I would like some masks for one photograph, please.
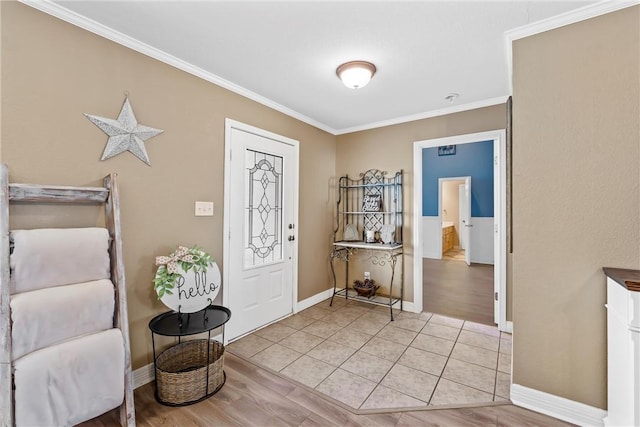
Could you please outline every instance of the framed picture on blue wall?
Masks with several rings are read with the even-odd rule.
[[[438,149],[438,156],[456,155],[456,145],[447,145],[445,146],[439,146]]]

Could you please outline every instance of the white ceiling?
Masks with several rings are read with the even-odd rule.
[[[209,79],[333,133],[338,134],[406,120],[453,107],[444,97],[453,92],[460,94],[453,106],[460,108],[503,102],[510,90],[504,32],[595,3],[591,1],[400,1],[288,1],[137,1],[63,1],[47,2],[50,8],[63,8],[101,24],[120,37],[142,43],[184,63]],[[358,90],[346,89],[335,75],[336,66],[350,60],[366,60],[374,63],[378,70],[370,85]]]

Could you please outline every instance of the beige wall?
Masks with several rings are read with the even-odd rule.
[[[506,108],[504,104],[390,126],[338,136],[336,160],[336,176],[347,174],[357,176],[358,173],[374,168],[385,170],[391,173],[404,169],[404,226],[405,262],[404,270],[405,286],[405,300],[413,302],[413,255],[412,251],[413,239],[413,142],[418,141],[449,136],[466,134],[498,129],[504,129],[506,122]]]
[[[513,143],[514,198],[513,309],[514,322],[513,377],[514,383],[601,408],[606,408],[606,341],[605,278],[602,266],[640,269],[640,140],[639,39],[640,6],[626,9],[514,42]]]
[[[116,171],[120,178],[123,233],[131,331],[133,367],[137,368],[151,362],[151,343],[147,325],[152,316],[167,309],[156,299],[152,286],[155,256],[169,253],[178,245],[199,245],[212,254],[222,269],[224,121],[227,117],[300,141],[299,268],[299,300],[304,299],[329,288],[328,264],[333,208],[330,204],[328,187],[334,174],[336,137],[214,85],[21,4],[13,2],[1,2],[2,81],[1,160],[8,164],[12,181],[74,185],[98,185],[102,177]],[[164,133],[147,141],[146,147],[153,166],[149,167],[128,152],[103,162],[99,161],[108,137],[84,117],[83,112],[115,119],[123,103],[125,90],[140,123],[162,129]],[[60,226],[91,225],[99,222],[101,215],[97,209],[80,207],[71,211],[43,206],[18,206],[12,210],[12,227],[30,227],[46,224],[53,210]],[[194,217],[194,200],[210,200],[215,202],[215,217]]]

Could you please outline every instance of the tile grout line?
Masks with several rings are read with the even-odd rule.
[[[397,365],[399,361],[406,352],[410,347],[411,343],[417,338],[424,327],[419,330],[416,335],[406,347],[400,356],[393,362],[391,366],[377,383],[373,390],[372,390],[359,407],[358,410],[362,406],[376,389],[381,385],[384,387],[387,387],[381,384],[382,382],[393,368]],[[425,403],[428,407],[428,402],[425,402],[421,399],[416,398],[404,392],[395,389],[391,387],[388,387],[401,394],[415,399]],[[390,325],[390,321],[385,327]],[[425,322],[425,326],[429,322]],[[403,328],[397,328],[400,329],[406,330]],[[402,345],[404,344],[398,343]]]
[[[342,365],[348,361],[353,355],[359,351],[361,351],[363,347],[367,345],[373,338],[377,336],[377,332],[375,335],[371,335],[371,337],[364,342],[359,348],[355,349],[354,353],[350,356],[333,370],[333,371],[322,380],[318,386],[322,384],[326,379],[339,369],[341,369],[344,371],[359,377],[360,378],[373,382],[375,381],[371,381],[371,380],[360,375],[347,370],[342,368]],[[375,383],[375,385],[371,391],[367,395],[359,405],[358,407],[353,409],[359,410],[361,407],[368,399],[371,395],[376,389],[382,380],[378,381],[380,382]],[[352,321],[349,323],[353,323],[356,320],[360,319],[371,311],[368,310],[357,317]],[[380,330],[385,329],[383,328],[387,326],[391,323],[390,322],[389,320]],[[392,366],[392,367],[395,366],[395,361]],[[325,341],[329,340],[329,336]],[[379,356],[372,355],[371,356],[377,357]],[[313,388],[317,390],[317,386]],[[343,329],[347,328],[346,327],[346,326],[342,328]],[[351,405],[346,404],[350,407]],[[370,354],[366,352],[365,350],[365,353]],[[312,357],[314,356],[310,356],[308,357]],[[319,360],[321,359],[317,359],[315,360]],[[386,374],[382,377],[386,376]],[[338,309],[339,310],[343,308]],[[368,335],[370,334],[365,334]],[[340,343],[335,343],[338,344]]]
[[[348,330],[351,324],[365,316],[377,311],[372,308],[363,311],[356,317],[347,324],[343,326],[341,323],[332,321],[324,321],[324,318],[333,314],[338,314],[352,303],[352,300],[333,310],[323,310],[326,314],[323,318],[317,319],[310,316],[306,316],[303,311],[298,314],[314,321],[300,329],[285,324],[281,324],[295,331],[275,342],[269,339],[256,334],[256,336],[265,340],[270,343],[267,347],[253,354],[249,359],[254,361],[253,357],[277,344],[285,348],[301,354],[276,372],[280,373],[294,363],[302,358],[302,356],[307,356],[331,366],[331,372],[327,375],[313,388],[317,391],[317,387],[322,384],[339,369],[341,369],[367,381],[370,381],[375,385],[356,409],[361,408],[364,403],[371,397],[375,390],[379,388],[384,380],[410,348],[421,350],[417,347],[411,347],[412,345],[421,334],[425,327],[431,324],[441,326],[452,327],[450,323],[443,322],[441,323],[434,319],[435,314],[431,313],[423,325],[418,331],[408,328],[396,325],[388,319],[384,324],[374,335],[356,330],[369,337],[362,345],[356,348],[331,340],[331,337],[343,330]],[[343,365],[355,354],[360,351],[376,337],[380,339],[395,343],[404,347],[399,357],[392,361],[383,357],[381,359],[391,362],[391,366],[385,371],[380,380],[374,381],[361,375],[342,368]],[[327,341],[352,348],[354,352],[337,366],[314,357],[307,354]],[[469,332],[483,336],[494,337],[492,334],[465,328],[466,323],[477,323],[460,319],[457,319],[462,321],[457,333],[442,369],[437,377],[435,384],[427,402],[424,404],[427,406],[433,406],[431,403],[442,378],[445,370],[452,358],[453,352],[457,344],[460,343],[479,350],[492,351],[476,345],[459,342],[463,330]],[[280,343],[297,332],[303,332],[323,340],[303,353]],[[392,327],[416,334],[407,344],[382,337],[377,336],[386,327]],[[320,321],[340,327],[327,338],[303,331],[307,326]],[[495,401],[497,395],[498,367],[500,360],[500,350],[502,347],[501,332],[498,337],[498,345],[497,358],[494,372],[493,399]],[[391,390],[418,401],[424,402],[423,399],[415,397],[403,390],[398,390],[390,386]],[[486,393],[486,391],[457,381],[448,380],[460,385]],[[426,333],[421,335],[423,335],[448,340],[439,336]],[[464,362],[487,369],[486,366],[480,365],[462,360]],[[440,353],[436,353],[425,349],[423,351],[440,356],[444,356]],[[407,317],[407,319],[412,319],[423,320],[418,317]],[[374,357],[381,357],[374,354],[364,352]],[[435,376],[427,371],[418,370],[427,374]],[[378,408],[376,404],[376,409],[384,408],[384,406]]]
[[[432,406],[431,402],[435,394],[437,388],[444,374],[445,369],[448,364],[454,349],[463,327],[465,322],[464,320],[461,326],[455,341],[449,353],[449,354],[440,374],[437,379],[432,392],[429,398],[429,401],[427,402],[428,406]],[[434,316],[432,316],[427,323],[428,324],[430,323],[433,317]]]
[[[494,386],[493,400],[495,403],[497,396],[497,391],[498,371],[500,358],[500,354],[501,338],[500,339],[501,334],[501,332],[498,338],[498,353],[496,363],[495,373]]]
[[[377,382],[371,391],[367,395],[356,409],[360,409],[364,403],[368,400],[381,383],[388,373],[395,365],[398,361],[393,362],[391,366],[378,382]],[[391,321],[385,323],[385,326],[379,330],[376,334],[371,336],[363,345],[358,348],[354,354],[361,350],[372,340],[376,337],[378,333],[386,327],[390,325]],[[363,379],[371,381],[370,379],[361,376],[345,369],[344,370]],[[358,317],[358,319],[365,315],[369,313],[369,310]],[[341,368],[346,361],[340,365]],[[374,355],[370,356],[379,357]],[[378,407],[374,409],[379,409]],[[365,353],[370,354],[366,352],[366,350]]]

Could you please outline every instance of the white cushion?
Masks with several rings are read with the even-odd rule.
[[[96,281],[37,290],[13,295],[10,303],[12,324],[12,359],[14,360],[28,353],[65,340],[82,335],[102,331],[113,328],[113,322],[115,299],[114,287],[110,280],[105,279]]]
[[[28,354],[15,362],[15,421],[17,426],[68,426],[77,424],[95,417],[119,406],[124,398],[124,349],[122,335],[118,328],[81,337]]]
[[[103,228],[73,228],[69,229],[49,229],[17,230],[11,231],[11,238],[14,243],[14,250],[10,257],[11,275],[10,292],[12,294],[50,287],[110,278],[109,240],[108,231]]]

